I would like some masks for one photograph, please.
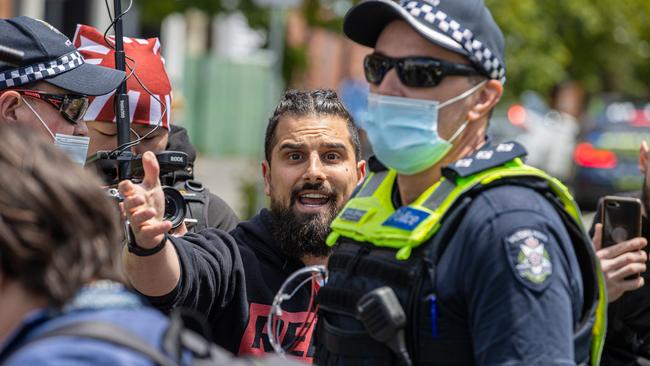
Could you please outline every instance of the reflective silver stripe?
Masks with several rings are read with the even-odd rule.
[[[427,199],[421,206],[428,208],[432,211],[435,211],[440,205],[449,195],[457,186],[449,180],[445,179],[440,185]]]
[[[355,197],[367,197],[372,195],[383,181],[388,174],[388,170],[378,172],[374,173],[367,179],[371,179],[365,183],[363,187],[358,193]]]

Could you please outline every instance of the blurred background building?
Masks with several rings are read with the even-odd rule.
[[[370,50],[348,41],[341,33],[341,20],[345,13],[357,0],[136,0],[124,19],[124,35],[143,38],[157,36],[161,38],[166,65],[174,87],[173,121],[188,128],[193,142],[202,154],[196,171],[215,192],[221,195],[245,218],[265,203],[259,189],[261,176],[259,164],[263,156],[263,135],[266,122],[282,91],[288,87],[337,89],[357,119],[363,118],[368,87],[363,76],[362,59]],[[529,162],[547,170],[572,186],[577,197],[585,207],[593,206],[596,195],[641,187],[641,179],[633,160],[641,140],[650,138],[650,3],[646,0],[576,0],[568,1],[506,0],[485,0],[506,35],[508,78],[504,98],[491,123],[491,136],[497,141],[515,139],[524,143],[529,151]],[[110,24],[106,2],[102,0],[0,0],[0,16],[27,15],[45,20],[71,37],[78,22],[106,29]],[[122,8],[126,9],[130,1],[122,0]],[[113,0],[108,0],[108,8],[112,9]]]

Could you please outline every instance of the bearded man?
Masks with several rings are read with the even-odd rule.
[[[144,155],[145,178],[142,184],[136,185],[128,181],[121,182],[120,189],[125,198],[124,209],[132,227],[134,239],[124,251],[125,266],[132,285],[149,298],[156,307],[166,310],[179,306],[193,308],[207,316],[216,343],[238,354],[261,354],[272,351],[266,332],[266,322],[274,296],[289,275],[306,265],[325,264],[330,253],[325,243],[330,223],[365,176],[366,162],[360,159],[360,144],[357,130],[350,115],[333,91],[318,90],[308,92],[288,91],[282,98],[267,126],[265,141],[265,159],[262,165],[266,194],[271,199],[271,210],[264,209],[249,221],[243,222],[229,233],[216,229],[209,229],[179,238],[172,238],[165,234],[172,224],[163,220],[164,200],[158,177],[158,165],[152,153]],[[308,316],[312,290],[303,287],[283,308],[281,331],[282,345],[290,345],[291,354],[308,362],[312,359],[311,335],[314,322],[301,329]]]

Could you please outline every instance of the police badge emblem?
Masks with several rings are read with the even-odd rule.
[[[510,262],[512,266],[516,276],[523,284],[532,289],[540,290],[545,288],[553,271],[553,268],[550,256],[546,246],[548,242],[548,236],[540,231],[532,229],[520,229],[508,236],[505,240]]]

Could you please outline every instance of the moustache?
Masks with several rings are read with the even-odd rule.
[[[319,194],[327,197],[323,204],[335,202],[338,196],[338,192],[334,189],[329,189],[325,187],[323,183],[305,183],[301,187],[297,187],[292,190],[291,194],[291,198],[290,205],[293,206],[300,198],[301,194],[307,191],[311,193]]]

